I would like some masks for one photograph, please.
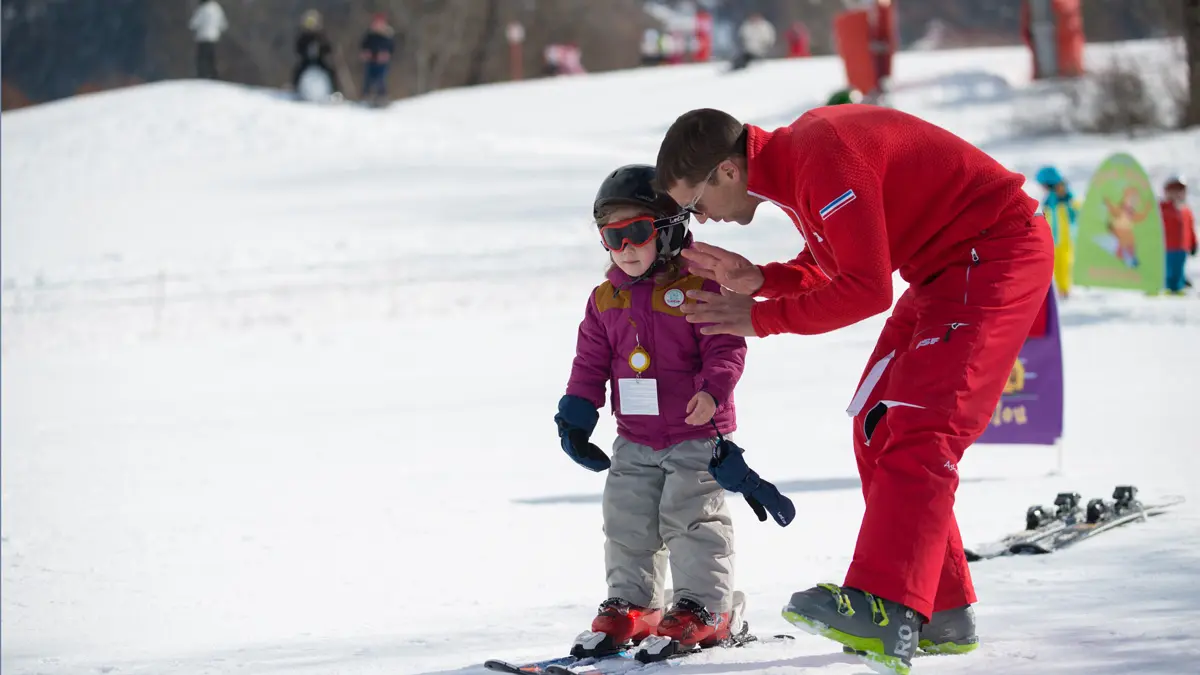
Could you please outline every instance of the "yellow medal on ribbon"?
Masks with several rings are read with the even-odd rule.
[[[628,360],[630,366],[633,371],[639,374],[647,370],[650,364],[650,357],[647,351],[642,348],[639,344],[630,354]]]

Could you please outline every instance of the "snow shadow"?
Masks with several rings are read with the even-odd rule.
[[[799,479],[777,482],[776,487],[783,493],[824,492],[846,490],[861,490],[861,484],[858,477],[833,477],[833,478]],[[602,500],[602,494],[569,494],[513,499],[512,503],[528,505],[599,504]],[[973,483],[999,480],[995,478],[962,478],[960,483]]]

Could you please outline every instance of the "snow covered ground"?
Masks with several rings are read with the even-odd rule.
[[[477,674],[483,658],[532,659],[561,653],[604,597],[599,500],[604,478],[578,468],[559,451],[551,418],[568,372],[577,322],[606,262],[588,222],[590,200],[603,174],[624,162],[652,162],[663,130],[683,110],[713,105],[765,127],[786,124],[842,83],[837,61],[766,62],[734,75],[708,64],[444,91],[377,111],[296,105],[265,92],[218,84],[176,81],[84,97],[4,115],[0,208],[3,279],[0,666],[5,674]],[[1190,500],[1179,511],[1047,557],[984,561],[974,566],[983,647],[970,656],[920,658],[920,673],[1180,673],[1200,662],[1200,446],[1193,419],[1200,402],[1200,302],[1085,289],[1065,304],[1066,427],[1061,475],[1052,448],[977,446],[964,458],[957,510],[965,540],[980,543],[1021,527],[1025,508],[1067,490],[1108,497],[1115,483],[1136,483],[1146,499],[1174,492]],[[791,495],[801,515],[787,529],[758,521],[735,499],[739,579],[755,632],[798,634],[796,641],[709,654],[674,667],[687,675],[866,671],[829,642],[800,634],[778,616],[790,592],[845,574],[862,509],[845,409],[883,316],[830,335],[752,341],[739,396],[739,438],[757,469]],[[1101,159],[1120,149],[1137,155],[1155,182],[1174,170],[1200,177],[1200,133],[1174,133],[1147,139],[1014,138],[1011,122],[1038,92],[1027,84],[1028,56],[1018,48],[900,55],[895,105],[950,128],[1030,177],[1043,162],[1056,162],[1080,192]],[[782,213],[765,206],[751,227],[697,226],[697,236],[765,261],[793,256],[802,241]],[[612,419],[603,414],[596,441],[612,439]]]

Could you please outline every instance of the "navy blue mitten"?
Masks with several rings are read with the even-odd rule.
[[[583,467],[595,472],[601,472],[608,469],[612,463],[609,458],[597,445],[588,442],[598,420],[598,409],[587,400],[571,395],[565,395],[559,400],[558,411],[555,417],[561,446],[568,456]]]
[[[765,521],[768,511],[780,526],[787,526],[795,517],[795,508],[790,499],[780,493],[773,484],[760,478],[758,474],[748,467],[743,456],[744,450],[731,441],[721,438],[714,448],[713,455],[708,468],[709,472],[724,489],[742,494],[753,510],[760,521]]]

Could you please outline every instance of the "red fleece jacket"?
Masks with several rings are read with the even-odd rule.
[[[769,131],[747,124],[748,189],[752,195],[774,202],[788,214],[806,241],[805,249],[791,262],[762,265],[765,282],[756,295],[765,298],[752,309],[752,322],[759,337],[779,333],[817,334],[846,326],[887,310],[893,301],[892,273],[898,269],[905,282],[919,283],[969,251],[962,246],[988,228],[1028,221],[1037,209],[1037,201],[1023,192],[1024,176],[1008,170],[984,152],[947,131],[911,115],[883,107],[849,104],[811,110],[789,126]]]

